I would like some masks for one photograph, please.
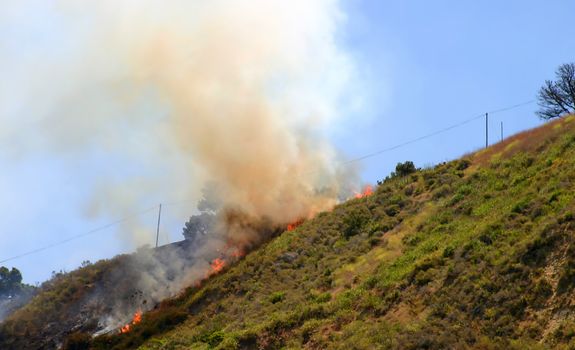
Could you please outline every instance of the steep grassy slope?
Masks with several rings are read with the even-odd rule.
[[[157,293],[166,286],[159,285],[155,291],[142,287],[142,282],[154,276],[151,272],[162,266],[170,267],[162,270],[168,275],[173,276],[172,281],[185,272],[194,261],[188,254],[191,250],[187,242],[179,242],[153,250],[141,249],[132,255],[119,255],[112,259],[100,261],[94,264],[86,264],[81,268],[69,273],[58,273],[38,289],[37,294],[29,303],[9,316],[0,326],[0,349],[55,349],[60,347],[64,339],[72,332],[81,332],[85,334],[114,331],[125,321],[137,310],[146,310],[170,293]],[[173,264],[173,259],[190,264]],[[167,275],[162,281],[168,282],[169,278]]]
[[[165,310],[185,312],[188,316],[177,328],[162,334],[145,322],[130,335],[95,340],[94,347],[135,347],[143,341],[142,349],[274,348],[347,349],[399,348],[565,348],[575,345],[575,314],[573,310],[575,279],[575,118],[569,117],[516,136],[502,143],[464,158],[382,184],[372,196],[347,202],[290,232],[285,233],[199,288],[191,288],[150,315],[154,319]]]
[[[178,297],[164,302],[143,316],[143,321],[126,334],[91,338],[82,332],[73,333],[66,344],[68,348],[121,349],[129,348],[154,349],[294,349],[481,348],[569,348],[575,346],[575,151],[575,117],[568,117],[516,136],[487,149],[454,161],[385,182],[369,197],[351,200],[278,237],[199,286],[190,287]]]

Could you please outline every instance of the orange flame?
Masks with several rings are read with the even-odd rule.
[[[300,219],[296,221],[289,224],[288,223],[287,230],[288,231],[292,231],[294,230],[304,222],[304,220],[302,219]]]
[[[233,247],[227,243],[223,250],[223,252],[219,250],[223,257],[216,258],[210,262],[210,268],[205,273],[204,277],[195,282],[195,287],[201,287],[203,280],[207,279],[213,275],[217,274],[222,271],[227,264],[225,257],[232,257],[238,259],[246,255],[244,249],[237,247]]]
[[[200,279],[194,283],[194,286],[198,288],[201,287],[203,280],[207,279],[213,275],[217,274],[226,266],[226,262],[224,259],[220,258],[216,258],[210,263],[210,267],[208,271],[206,271],[204,276],[203,279]]]
[[[128,333],[130,330],[130,324],[127,324],[122,327],[121,326],[120,333],[124,334],[122,333]]]
[[[125,334],[123,333],[127,333],[131,331],[131,326],[140,323],[142,319],[142,311],[140,310],[138,310],[134,315],[132,320],[131,323],[129,323],[120,328],[120,333]]]
[[[246,254],[245,250],[241,247],[240,246],[236,246],[233,242],[227,242],[223,249],[223,253],[227,256],[230,256],[237,259],[244,257]]]
[[[237,248],[230,253],[230,255],[235,258],[240,258],[244,256],[245,256],[245,251],[243,249]]]
[[[224,268],[226,264],[225,260],[224,260],[220,258],[217,258],[213,260],[210,265],[210,271],[206,274],[206,278],[210,276],[218,273]]]
[[[142,311],[138,310],[134,315],[132,322],[134,325],[140,323],[142,320]]]
[[[359,199],[362,198],[369,196],[371,196],[373,193],[373,187],[370,185],[366,185],[362,193],[357,193],[355,194],[355,198]]]

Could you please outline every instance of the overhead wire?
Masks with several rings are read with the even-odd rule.
[[[109,228],[114,226],[128,221],[134,218],[155,210],[158,206],[154,206],[141,211],[125,217],[104,225],[98,227],[81,234],[76,235],[54,243],[23,253],[1,260],[0,259],[0,264],[34,254],[47,250],[54,247],[62,245],[71,241],[75,240],[91,235]]]
[[[415,138],[393,146],[384,149],[348,160],[341,163],[343,165],[354,163],[386,153],[432,137],[462,126],[472,122],[479,119],[484,118],[486,113],[482,113],[466,120],[460,122],[447,127],[422,136]],[[535,102],[535,100],[530,100],[525,102],[487,112],[487,114],[495,114],[507,111],[521,107]]]
[[[130,220],[134,218],[155,210],[159,206],[154,206],[128,216],[98,227],[86,232],[33,250],[26,252],[1,260],[0,264],[17,259],[38,253],[67,243],[96,233]],[[432,137],[462,126],[484,117],[486,113],[482,113],[460,122],[433,132],[404,142],[390,147],[349,160],[342,162],[341,165],[345,165],[357,162],[383,154]],[[531,100],[487,112],[489,114],[495,114],[504,112],[534,103],[537,100]],[[166,206],[177,206],[191,203],[193,200],[181,200],[163,204]]]
[[[117,225],[128,221],[134,218],[142,215],[152,211],[158,208],[158,206],[154,206],[138,212],[128,216],[98,227],[86,232],[39,248],[26,252],[7,258],[3,260],[0,260],[0,264],[13,260],[35,254],[64,244],[93,234],[104,230]],[[194,202],[191,200],[183,200],[179,201],[169,202],[162,205],[166,206],[178,206]],[[169,241],[169,236],[167,240]]]

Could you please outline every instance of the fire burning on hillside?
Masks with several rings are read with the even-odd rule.
[[[296,229],[299,226],[306,220],[303,219],[299,219],[287,225],[287,231],[292,231]]]
[[[354,167],[340,166],[343,157],[331,142],[329,129],[342,117],[359,86],[351,88],[354,65],[351,55],[336,44],[338,25],[342,18],[339,1],[279,0],[183,1],[167,4],[158,1],[143,0],[118,6],[114,1],[86,0],[80,5],[71,0],[62,0],[58,7],[59,36],[53,42],[71,43],[65,52],[75,53],[61,57],[42,55],[46,75],[34,76],[28,85],[36,87],[36,80],[64,82],[49,89],[30,89],[28,100],[52,101],[46,120],[59,128],[48,128],[38,144],[55,152],[65,152],[82,157],[103,145],[113,164],[127,164],[126,168],[96,174],[93,196],[86,201],[87,211],[91,216],[130,216],[135,208],[153,198],[198,199],[200,190],[208,182],[216,182],[220,201],[216,210],[199,211],[212,220],[210,226],[194,225],[179,252],[152,250],[135,253],[132,260],[110,277],[109,289],[94,291],[92,297],[108,307],[107,315],[98,315],[98,321],[107,332],[115,332],[133,310],[139,308],[131,322],[120,327],[121,332],[129,332],[141,319],[141,315],[165,298],[220,272],[254,248],[285,230],[291,231],[316,214],[331,209],[342,199],[352,195],[351,189],[357,178]],[[124,221],[118,231],[136,247],[149,241],[138,219]],[[141,294],[135,301],[111,290],[120,284],[124,290],[138,290]],[[36,115],[35,104],[26,104],[25,114]],[[76,30],[79,23],[101,23],[106,25],[86,25]],[[97,135],[106,133],[105,141]]]
[[[366,185],[361,193],[360,192],[356,192],[355,194],[355,198],[358,199],[370,196],[373,194],[373,187],[370,185]]]
[[[119,333],[123,334],[131,331],[133,326],[141,322],[142,318],[142,312],[143,311],[139,310],[134,313],[134,314],[131,322],[126,324],[120,328]]]
[[[209,181],[217,182],[228,207],[239,208],[249,215],[283,223],[331,208],[356,179],[353,167],[340,165],[344,159],[330,140],[330,128],[345,117],[348,106],[359,106],[354,96],[362,85],[353,85],[354,61],[343,46],[336,45],[338,28],[342,19],[339,1],[279,0],[182,1],[166,4],[150,0],[126,3],[122,7],[109,0],[86,0],[80,5],[71,0],[62,0],[54,14],[62,29],[49,34],[61,35],[50,42],[71,43],[68,56],[43,55],[46,76],[30,76],[29,86],[41,81],[67,82],[52,85],[50,90],[30,89],[28,100],[51,101],[48,115],[40,115],[33,104],[27,104],[24,114],[37,115],[60,128],[47,128],[39,143],[49,151],[85,156],[84,152],[105,145],[112,160],[128,165],[120,171],[102,172],[95,182],[93,197],[88,199],[86,212],[91,216],[125,215],[153,197],[197,198],[199,189]],[[119,230],[137,246],[144,243],[143,230],[138,220],[130,220]],[[106,141],[102,141],[95,130],[107,133]],[[78,23],[104,23],[98,26],[82,25]],[[141,166],[138,172],[126,171]],[[147,173],[144,182],[141,173]]]
[[[219,273],[226,265],[226,261],[220,258],[217,258],[213,260],[210,265],[210,271],[208,271],[208,276],[210,276]]]

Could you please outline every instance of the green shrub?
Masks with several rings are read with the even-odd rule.
[[[398,163],[396,166],[395,171],[392,176],[401,177],[403,177],[415,172],[417,170],[413,162],[411,161],[406,161],[403,163]]]
[[[270,295],[269,299],[272,304],[275,304],[284,300],[285,298],[286,293],[284,292],[275,292]]]
[[[422,286],[427,284],[433,280],[435,275],[433,270],[427,270],[425,271],[418,271],[415,275],[414,279],[414,283],[419,286]]]
[[[525,212],[529,206],[529,202],[528,199],[522,199],[513,205],[511,212],[514,213],[521,214]]]
[[[460,171],[467,169],[471,164],[471,161],[467,159],[461,159],[457,164],[456,169]]]
[[[569,222],[574,221],[575,216],[574,215],[572,212],[568,212],[562,217],[560,223]]]
[[[443,257],[446,258],[450,258],[454,256],[455,248],[451,246],[447,246],[444,250],[442,254]]]
[[[446,197],[452,190],[450,185],[446,184],[443,185],[433,192],[433,194],[432,198],[435,200],[437,200]]]
[[[464,195],[460,193],[456,193],[451,199],[449,203],[449,205],[454,205],[458,203],[463,200],[465,196]]]
[[[215,347],[219,345],[224,339],[225,335],[223,331],[216,331],[211,333],[202,335],[200,338],[201,341],[210,345],[210,347]]]
[[[343,232],[343,236],[347,239],[360,233],[365,224],[369,221],[370,215],[366,208],[363,207],[359,208],[354,208],[344,216],[343,221],[343,226],[342,230]]]
[[[552,296],[553,290],[551,284],[543,278],[541,278],[530,291],[527,301],[529,305],[536,308],[540,308],[544,306],[546,301]]]
[[[332,296],[331,297],[331,293],[327,292],[326,292],[319,294],[316,298],[315,296],[315,301],[319,303],[324,303],[330,301]]]
[[[543,264],[547,258],[547,256],[553,252],[555,246],[561,237],[561,235],[555,232],[553,228],[546,228],[542,231],[541,235],[531,242],[527,244],[523,253],[520,259],[522,263],[532,266],[537,266]]]
[[[385,212],[387,216],[393,217],[397,215],[400,211],[400,207],[396,204],[392,204],[385,208]]]
[[[575,323],[572,322],[574,321],[567,321],[563,323],[553,332],[552,336],[555,340],[560,343],[566,343],[572,340],[575,336]]]

